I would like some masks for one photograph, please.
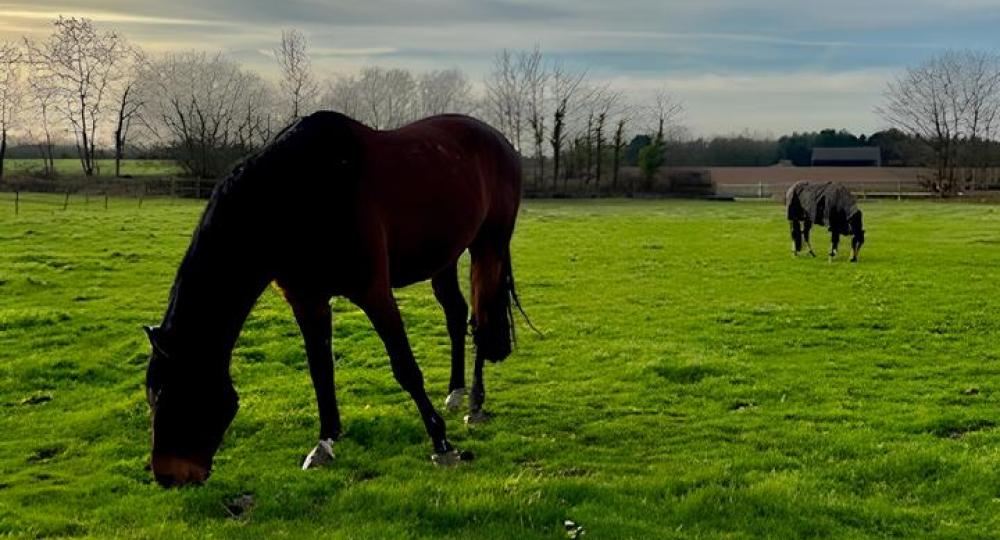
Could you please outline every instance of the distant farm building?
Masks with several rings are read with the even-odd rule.
[[[882,164],[880,147],[852,147],[850,148],[814,148],[812,154],[811,162],[812,166],[823,166],[828,167],[832,166],[855,167],[881,167]]]

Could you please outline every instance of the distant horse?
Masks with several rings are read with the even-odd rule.
[[[858,207],[854,195],[843,185],[830,182],[815,184],[801,181],[791,185],[786,194],[786,214],[790,224],[793,243],[793,254],[797,256],[801,250],[804,242],[811,256],[816,257],[810,242],[810,231],[813,224],[827,226],[831,234],[831,249],[829,253],[830,260],[836,257],[841,235],[853,235],[851,262],[857,262],[860,250],[865,241],[865,232],[863,227],[862,212]]]
[[[443,307],[451,343],[452,367],[448,405],[457,408],[465,392],[464,338],[471,323],[476,352],[468,421],[482,420],[484,360],[500,361],[511,353],[513,334],[511,303],[517,304],[509,247],[520,202],[521,168],[517,153],[500,133],[476,119],[457,115],[434,116],[393,131],[376,131],[335,112],[318,112],[295,123],[216,186],[177,274],[161,326],[146,329],[152,346],[146,381],[153,431],[151,467],[159,483],[166,486],[203,482],[210,474],[213,458],[239,406],[229,371],[231,354],[243,324],[256,301],[271,281],[283,291],[303,335],[319,411],[320,443],[309,455],[302,468],[319,465],[333,457],[331,447],[342,431],[335,395],[330,298],[344,296],[364,311],[386,347],[394,376],[415,402],[433,446],[435,463],[450,464],[472,456],[457,451],[446,437],[445,424],[426,394],[422,373],[414,359],[392,289],[431,279],[435,297]],[[472,319],[459,285],[456,261],[467,248],[471,254]]]

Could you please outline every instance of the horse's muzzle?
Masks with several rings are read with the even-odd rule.
[[[155,479],[161,486],[166,488],[182,486],[192,484],[200,484],[206,481],[211,473],[211,464],[203,464],[191,459],[165,455],[153,455],[151,466]]]

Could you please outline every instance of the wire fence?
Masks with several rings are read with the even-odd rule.
[[[918,182],[842,182],[861,200],[871,198],[894,199],[898,200],[926,198],[936,196]],[[718,195],[742,199],[754,199],[765,200],[776,199],[783,200],[785,193],[792,184],[784,183],[778,183],[756,182],[758,183],[720,184],[716,186]]]
[[[82,181],[66,181],[35,179],[0,182],[0,207],[12,208],[14,215],[19,215],[25,207],[39,206],[65,210],[72,206],[83,206],[108,209],[113,200],[133,200],[140,208],[145,200],[152,198],[204,199],[210,195],[217,181],[211,180],[177,178],[139,179],[106,179]]]

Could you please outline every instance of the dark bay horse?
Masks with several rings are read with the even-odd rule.
[[[318,112],[291,125],[268,146],[245,162],[215,188],[177,273],[161,326],[147,329],[153,349],[147,371],[147,395],[151,409],[153,434],[151,467],[158,481],[165,486],[204,482],[223,437],[239,406],[229,371],[231,353],[247,316],[268,284],[274,282],[284,293],[303,336],[319,411],[320,441],[302,467],[318,465],[332,457],[331,445],[342,433],[335,393],[330,298],[344,296],[364,311],[386,347],[394,376],[415,402],[433,446],[435,462],[447,464],[472,457],[458,452],[446,438],[445,424],[427,396],[421,371],[414,359],[392,289],[431,279],[435,296],[443,307],[451,340],[452,368],[448,405],[460,404],[465,388],[464,343],[467,327],[471,323],[476,352],[468,421],[480,420],[484,398],[483,361],[500,361],[511,353],[513,335],[511,305],[516,303],[509,248],[522,193],[519,155],[499,132],[476,119],[455,115],[435,116],[393,131],[377,132],[336,112]],[[467,248],[471,255],[472,317],[458,285],[457,260]]]
[[[861,248],[865,241],[862,211],[858,208],[855,196],[843,185],[831,182],[815,183],[800,181],[792,185],[786,193],[786,214],[789,221],[793,243],[793,253],[796,257],[805,244],[810,255],[815,257],[810,238],[810,231],[813,224],[827,227],[831,234],[831,249],[828,255],[831,261],[836,257],[841,235],[852,235],[852,249],[851,262],[857,262]]]

